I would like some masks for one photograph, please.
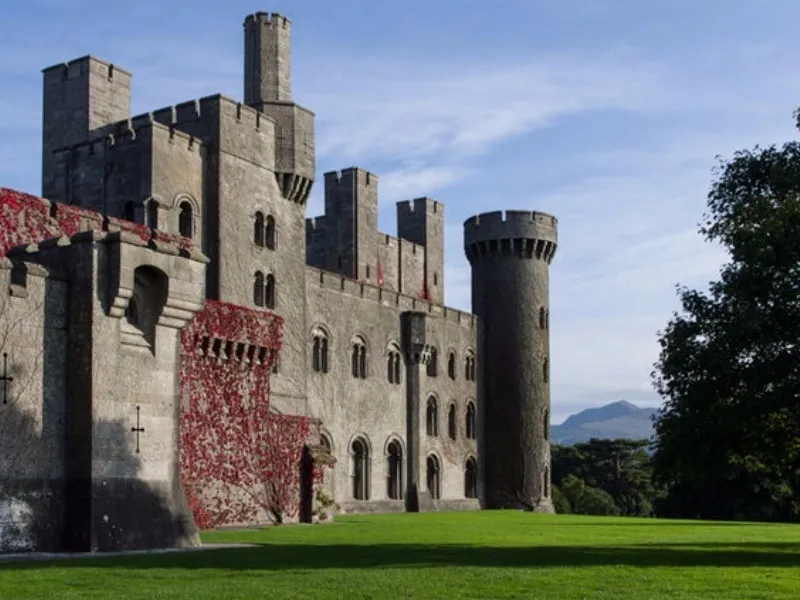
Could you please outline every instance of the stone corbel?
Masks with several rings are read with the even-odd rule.
[[[423,365],[427,365],[431,357],[432,346],[428,344],[414,344],[406,351],[408,364]]]

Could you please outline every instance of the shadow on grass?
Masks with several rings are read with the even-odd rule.
[[[286,570],[389,568],[460,567],[505,567],[528,568],[617,566],[652,567],[750,567],[797,568],[800,564],[800,542],[772,543],[732,543],[675,544],[583,547],[579,546],[481,547],[461,545],[442,545],[384,544],[371,545],[261,544],[256,547],[213,550],[198,552],[134,556],[62,560],[44,563],[36,561],[0,564],[0,571],[84,567],[99,568],[164,569]]]

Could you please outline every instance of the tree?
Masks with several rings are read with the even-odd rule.
[[[669,490],[663,506],[672,516],[736,519],[797,519],[800,515],[800,345],[800,143],[790,142],[780,147],[773,146],[737,152],[731,160],[718,162],[700,232],[708,241],[720,243],[730,258],[706,292],[678,287],[682,312],[675,313],[659,337],[661,351],[653,373],[655,387],[665,401],[656,418],[655,478]]]
[[[585,481],[586,485],[603,490],[612,497],[621,514],[628,516],[650,516],[652,512],[652,502],[654,495],[652,483],[652,468],[650,458],[646,451],[649,444],[648,440],[608,439],[591,439],[590,441],[569,446],[552,445],[553,480],[558,486],[567,475],[573,475]]]

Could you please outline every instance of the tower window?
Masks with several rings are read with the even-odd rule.
[[[254,241],[255,245],[260,247],[264,247],[265,243],[264,235],[265,233],[265,222],[263,213],[259,212],[256,212],[254,226]]]
[[[193,212],[191,204],[186,201],[182,201],[179,206],[179,213],[178,222],[179,232],[182,237],[191,238],[193,237]]]
[[[359,336],[353,341],[351,351],[351,373],[354,378],[363,379],[367,379],[367,353],[366,342]]]
[[[270,274],[266,276],[265,291],[265,307],[271,309],[275,309],[276,305],[276,288],[275,279],[274,275]]]
[[[255,305],[260,307],[264,307],[264,274],[260,271],[255,272],[254,284],[254,288],[253,292],[254,300],[253,300]]]
[[[328,372],[329,346],[329,342],[327,334],[323,330],[318,330],[313,334],[312,349],[312,367],[315,372],[326,373]]]
[[[450,403],[448,410],[448,435],[451,440],[455,440],[457,436],[457,426],[456,407],[455,403]]]
[[[426,372],[428,377],[436,377],[438,369],[438,353],[436,348],[432,347],[430,350],[430,355],[426,367]]]
[[[265,224],[265,230],[264,235],[266,248],[271,250],[275,250],[276,246],[276,226],[274,217],[270,215],[266,217]]]
[[[426,412],[426,435],[433,437],[438,437],[438,405],[435,397],[432,396],[428,398]]]
[[[389,383],[399,385],[401,382],[401,355],[399,349],[393,344],[390,348],[387,357],[387,379]]]
[[[469,439],[476,439],[476,411],[475,406],[473,402],[468,402],[466,410],[466,437]]]

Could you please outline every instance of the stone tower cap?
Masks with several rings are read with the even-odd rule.
[[[557,243],[557,219],[550,214],[534,211],[509,210],[488,212],[473,216],[464,222],[464,242],[466,246],[474,243],[505,239],[531,239]]]

